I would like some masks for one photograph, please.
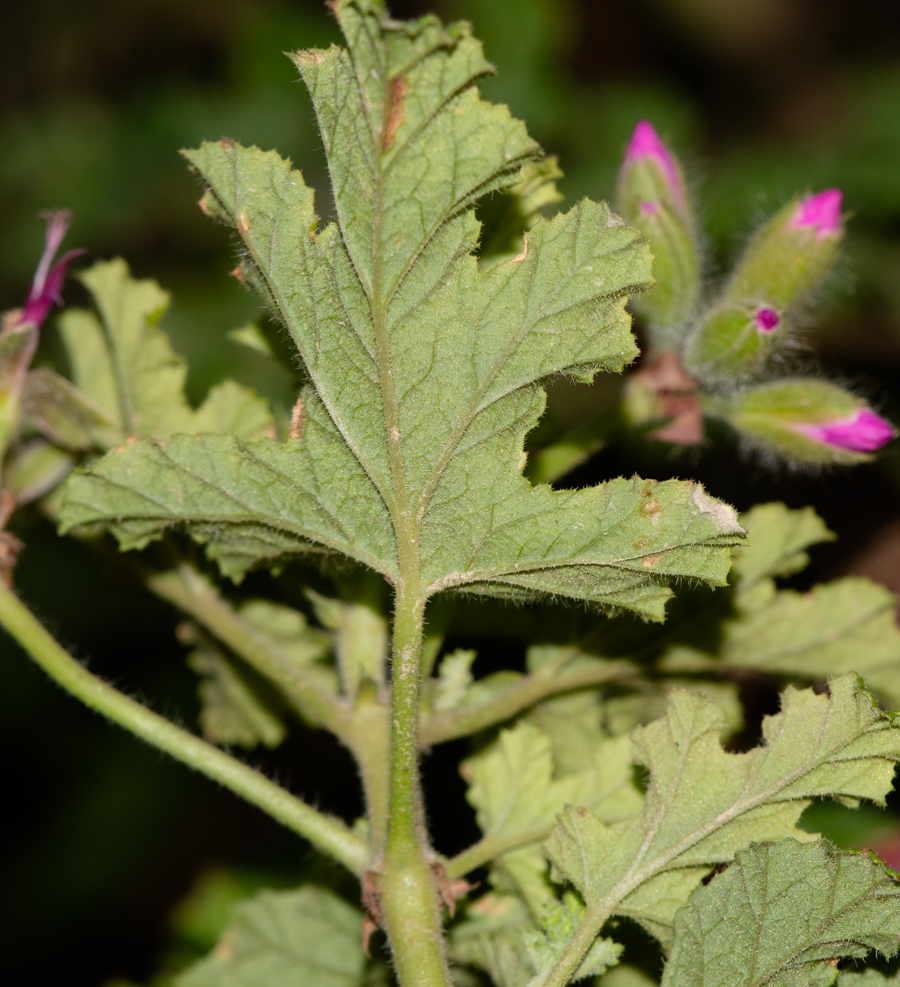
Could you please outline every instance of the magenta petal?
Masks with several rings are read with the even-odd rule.
[[[841,218],[842,193],[840,189],[833,188],[801,200],[788,225],[792,228],[816,228],[818,239],[840,232]]]
[[[61,291],[68,266],[72,259],[84,253],[80,248],[66,253],[43,277],[41,287],[37,290],[37,278],[34,283],[18,320],[21,323],[30,322],[39,327],[46,318],[54,303],[62,304]]]
[[[845,450],[859,452],[871,452],[876,450],[894,437],[894,431],[890,423],[876,414],[870,409],[864,408],[851,417],[813,425],[800,424],[792,426],[799,432],[813,439]]]
[[[758,330],[767,334],[773,332],[778,326],[780,322],[780,316],[776,310],[766,307],[761,307],[756,314],[755,319]]]
[[[677,165],[673,156],[649,121],[641,120],[635,127],[625,153],[624,166],[643,160],[654,160],[663,173],[677,201],[684,202],[684,189]]]

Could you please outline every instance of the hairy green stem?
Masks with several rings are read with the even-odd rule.
[[[424,600],[416,593],[408,594],[402,586],[397,595],[393,640],[389,812],[387,844],[379,886],[381,906],[401,987],[450,987],[451,982],[444,952],[440,902],[435,877],[432,854],[424,827],[418,764],[418,715]]]
[[[593,667],[575,668],[558,672],[556,663],[524,677],[490,699],[483,702],[451,710],[432,713],[420,726],[419,741],[423,747],[466,736],[509,719],[531,706],[554,695],[638,677],[641,672],[633,662],[617,660]]]
[[[171,570],[160,573],[144,574],[145,583],[153,593],[169,602],[196,620],[258,672],[278,686],[298,713],[312,725],[327,729],[348,745],[352,718],[349,707],[312,680],[300,667],[276,650],[222,598],[213,585],[198,571],[186,562]]]
[[[358,876],[369,866],[370,852],[369,846],[338,820],[319,812],[253,769],[148,709],[93,675],[66,652],[11,590],[0,581],[0,623],[22,647],[56,682],[86,705],[164,752],[244,798],[327,853]]]

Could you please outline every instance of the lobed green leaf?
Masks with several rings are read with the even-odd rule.
[[[884,865],[866,855],[837,851],[823,841],[801,844],[789,839],[776,843],[754,845],[736,855],[734,863],[707,886],[697,889],[677,916],[673,948],[662,979],[663,987],[811,987],[833,984],[838,979],[837,958],[864,957],[873,949],[890,957],[900,948],[900,884]]]

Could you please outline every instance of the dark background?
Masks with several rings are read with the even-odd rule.
[[[429,4],[406,0],[391,7],[397,17],[435,11],[446,19],[469,17],[500,73],[482,87],[489,98],[505,101],[563,166],[565,199],[609,196],[622,150],[638,117],[649,117],[686,162],[707,230],[714,269],[725,264],[753,225],[796,192],[840,186],[851,214],[846,257],[826,295],[813,333],[823,365],[900,422],[900,6],[893,0],[441,0]],[[43,241],[38,209],[70,207],[76,216],[67,245],[87,247],[90,259],[124,255],[138,276],[157,278],[174,296],[164,324],[191,367],[189,390],[196,401],[226,373],[280,397],[291,394],[291,380],[263,381],[260,367],[223,336],[259,313],[255,300],[226,275],[233,264],[230,240],[195,208],[199,192],[176,150],[223,136],[289,154],[319,192],[319,211],[330,214],[323,160],[308,98],[282,50],[326,45],[339,37],[322,4],[297,0],[32,0],[6,7],[0,76],[0,309],[21,305]],[[219,895],[223,900],[260,881],[297,879],[312,865],[307,849],[257,812],[104,723],[64,695],[5,640],[0,643],[0,746],[4,755],[0,952],[17,981],[96,985],[115,977],[146,981],[157,967],[177,903],[210,868],[231,868],[237,876]],[[26,514],[17,532],[27,541],[16,586],[57,635],[94,669],[181,723],[196,723],[195,682],[174,639],[175,614],[138,591],[116,566],[73,542],[59,542],[48,525]],[[766,471],[718,445],[688,460],[610,451],[576,476],[583,483],[622,473],[694,475],[741,509],[766,498],[816,506],[842,541],[815,553],[813,575],[821,579],[852,570],[869,572],[900,590],[899,455],[889,450],[874,466],[822,476]],[[250,757],[316,803],[352,818],[360,809],[351,764],[325,737],[298,730],[283,749]],[[439,849],[451,851],[471,833],[471,818],[447,814],[462,788],[432,785],[432,809]],[[186,950],[210,934],[202,916],[187,919],[175,911]],[[450,748],[437,759],[448,772],[460,750]],[[69,302],[84,301],[80,288],[70,281]],[[52,318],[43,345],[53,351]]]

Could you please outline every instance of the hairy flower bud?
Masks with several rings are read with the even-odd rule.
[[[707,412],[725,420],[760,447],[796,462],[815,464],[850,464],[865,461],[895,435],[893,427],[858,399],[837,385],[822,380],[794,378],[749,388],[729,397],[709,399]]]
[[[646,320],[651,330],[665,341],[672,342],[673,331],[690,315],[696,304],[700,284],[699,259],[694,232],[694,223],[681,167],[649,122],[640,120],[627,147],[618,182],[617,207],[625,221],[641,230],[651,241],[651,248],[655,258],[654,273],[657,283],[649,293],[633,298],[634,307]]]
[[[803,300],[829,273],[837,258],[843,234],[843,225],[840,211],[842,196],[840,189],[830,189],[820,193],[792,201],[770,218],[753,236],[726,286],[723,300],[747,303],[764,303],[779,309]]]
[[[760,371],[769,355],[783,340],[786,334],[784,314],[771,304],[731,302],[712,308],[695,326],[685,348],[685,364],[692,375],[705,382],[716,383],[734,381]]]

